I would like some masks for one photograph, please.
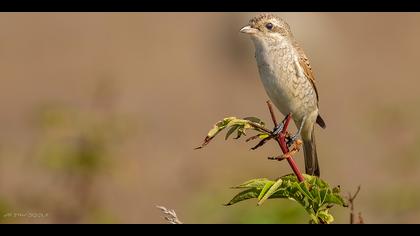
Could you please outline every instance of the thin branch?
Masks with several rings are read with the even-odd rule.
[[[160,209],[164,215],[164,217],[163,217],[168,223],[173,224],[183,224],[178,218],[174,210],[169,210],[162,206],[155,206]]]
[[[361,212],[359,212],[358,217],[359,221],[358,224],[364,224],[364,218],[363,220]]]
[[[278,125],[278,123],[274,113],[272,105],[270,101],[268,99],[266,102],[270,112],[271,117],[275,127],[279,126]]]
[[[287,130],[292,114],[291,113],[287,115],[283,121],[283,128],[280,133],[278,137],[276,139],[284,155],[289,153],[289,148],[288,148],[286,140]],[[304,178],[297,165],[293,158],[294,157],[288,157],[287,160],[290,166],[300,182],[304,181]],[[278,125],[272,106],[270,101],[267,101],[267,103],[274,126],[277,127]]]
[[[359,185],[354,195],[353,195],[350,193],[348,193],[348,200],[350,208],[350,224],[354,224],[355,220],[354,222],[354,201],[356,198],[359,192],[360,192],[361,186]],[[363,219],[360,212],[359,213],[359,222],[357,223],[363,224]]]
[[[263,139],[257,144],[257,145],[251,148],[251,150],[255,150],[260,147],[264,145],[267,141],[271,139],[271,137],[267,137]]]
[[[256,123],[252,122],[251,122],[248,124],[255,128],[259,131],[260,131],[264,133],[271,134],[272,132],[273,131],[269,130],[262,126]]]

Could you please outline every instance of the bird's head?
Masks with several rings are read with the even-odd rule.
[[[250,35],[253,40],[261,41],[266,41],[281,40],[285,38],[289,38],[292,37],[292,33],[288,24],[281,18],[277,16],[270,14],[262,14],[255,17],[250,20],[248,24],[241,29],[240,32]]]

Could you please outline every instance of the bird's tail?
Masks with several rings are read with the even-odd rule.
[[[313,127],[310,138],[309,140],[305,140],[305,138],[303,138],[303,146],[304,154],[305,166],[305,170],[306,174],[318,176],[319,178],[320,174],[320,170],[318,162],[316,147],[315,140],[314,128]]]

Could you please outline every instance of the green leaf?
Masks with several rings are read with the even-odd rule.
[[[305,195],[308,199],[312,201],[313,199],[313,197],[309,191],[306,186],[306,183],[304,182],[300,183],[295,183],[295,186],[299,189],[301,193]]]
[[[247,120],[254,122],[255,123],[257,123],[263,125],[265,125],[265,123],[261,121],[262,120],[256,117],[247,117],[242,119]]]
[[[290,198],[290,192],[289,192],[287,188],[281,188],[283,187],[279,188],[269,197],[269,199],[276,198]],[[291,198],[291,199],[296,200],[292,198]]]
[[[274,184],[274,181],[272,181],[266,178],[260,178],[256,179],[253,179],[245,182],[237,186],[231,188],[239,189],[242,188],[250,188],[263,189],[266,184],[269,183]]]
[[[260,142],[255,145],[255,146],[251,148],[251,150],[255,150],[260,147],[264,145],[267,141],[271,139],[271,137],[267,137],[264,139],[260,140]]]
[[[271,182],[266,182],[265,186],[264,186],[259,195],[257,199],[260,200],[264,195],[270,188],[274,183],[270,181]]]
[[[235,196],[228,205],[231,205],[237,202],[253,198],[257,198],[257,204],[262,205],[267,199],[282,198],[286,198],[298,202],[307,212],[311,217],[313,223],[331,223],[334,219],[328,211],[329,208],[335,205],[345,206],[344,199],[337,192],[337,190],[333,191],[325,181],[315,176],[304,175],[305,179],[303,182],[299,182],[294,174],[291,174],[280,177],[276,182],[265,178],[253,179],[233,188],[246,189]]]
[[[259,131],[257,132],[268,133],[264,128],[264,123],[259,118],[253,117],[247,117],[244,119],[239,119],[235,117],[228,117],[216,123],[213,127],[208,133],[203,142],[200,146],[194,149],[200,149],[207,145],[214,137],[224,129],[231,127],[228,131],[225,137],[225,141],[233,133],[237,130],[237,134],[235,139],[239,139],[242,135],[246,135],[246,130],[249,129]]]
[[[288,185],[289,184],[290,185],[291,183],[290,182],[297,182],[297,178],[296,175],[292,174],[288,174],[286,175],[285,175],[281,177],[280,177],[283,181],[284,182],[285,182],[289,181]],[[305,174],[303,174],[305,178],[306,181],[306,179]]]
[[[258,205],[262,205],[268,198],[274,194],[277,189],[281,186],[282,182],[283,182],[281,178],[279,178],[270,188],[261,200],[259,200]]]
[[[261,139],[269,138],[268,137],[270,136],[267,134],[262,133],[257,136]]]
[[[311,219],[310,223],[313,224],[319,224],[319,220],[317,216],[316,218],[316,215],[312,214],[309,214],[311,218]]]
[[[245,130],[244,132],[244,127],[239,127],[237,130],[237,136],[233,139],[239,139],[242,135],[246,135]]]
[[[331,191],[330,189],[323,189],[319,191],[320,200],[320,204],[323,205],[325,201],[327,196]]]
[[[312,197],[313,197],[312,201],[314,202],[314,205],[320,206],[321,200],[322,202],[319,189],[320,188],[316,185],[310,185],[309,191]]]
[[[229,123],[233,120],[235,120],[238,118],[234,117],[227,117],[229,118],[224,118],[224,119],[216,123],[213,127],[208,133],[203,142],[202,145],[194,149],[200,149],[207,145],[219,132],[226,128]]]
[[[328,194],[325,198],[324,204],[335,204],[340,205],[345,207],[346,206],[347,206],[344,200],[341,196],[334,194]]]
[[[237,119],[236,117],[227,117],[229,118],[224,118],[224,119],[216,123],[212,129],[208,132],[207,136],[209,137],[213,137],[217,135],[220,131],[227,127],[230,122]]]
[[[239,127],[239,125],[233,125],[228,131],[226,134],[225,139],[226,141],[230,135],[236,131]]]
[[[334,217],[327,211],[329,210],[326,210],[318,212],[317,216],[325,223],[328,224],[332,223],[334,221]]]
[[[260,190],[258,190],[254,188],[253,188],[241,192],[236,195],[233,199],[226,204],[225,205],[225,206],[229,206],[239,202],[242,201],[253,198],[257,198]]]

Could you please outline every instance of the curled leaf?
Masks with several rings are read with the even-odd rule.
[[[256,117],[246,117],[242,119],[247,120],[254,122],[255,123],[257,123],[263,125],[265,125],[265,123],[260,119]]]
[[[259,119],[255,117],[248,117],[244,119],[240,119],[235,117],[228,117],[216,123],[213,127],[208,133],[203,142],[202,145],[196,148],[197,149],[203,148],[205,146],[219,133],[226,128],[230,128],[226,134],[225,139],[227,139],[237,130],[237,134],[235,139],[239,139],[242,135],[246,135],[246,130],[251,129],[249,130],[254,130],[258,131],[262,134],[270,132],[270,131],[264,128],[264,123]]]
[[[319,219],[320,218],[321,219],[323,223],[328,224],[332,223],[334,221],[334,217],[327,211],[329,210],[322,210],[324,211],[320,211],[317,215]]]
[[[226,134],[225,139],[226,141],[230,135],[236,131],[239,127],[239,125],[233,125],[228,131]]]
[[[264,197],[265,194],[270,188],[274,183],[270,181],[269,183],[268,181],[260,192],[259,195],[257,199],[260,200]]]
[[[227,117],[229,118],[224,118],[224,119],[216,123],[213,127],[208,133],[203,142],[202,145],[194,149],[200,149],[207,145],[219,132],[226,128],[229,123],[233,120],[238,119],[235,117]]]
[[[274,194],[277,189],[281,186],[282,182],[283,182],[281,178],[279,178],[275,183],[271,185],[269,189],[265,194],[263,193],[262,192],[263,196],[262,198],[259,198],[259,202],[257,203],[259,206],[263,204],[266,200]]]

